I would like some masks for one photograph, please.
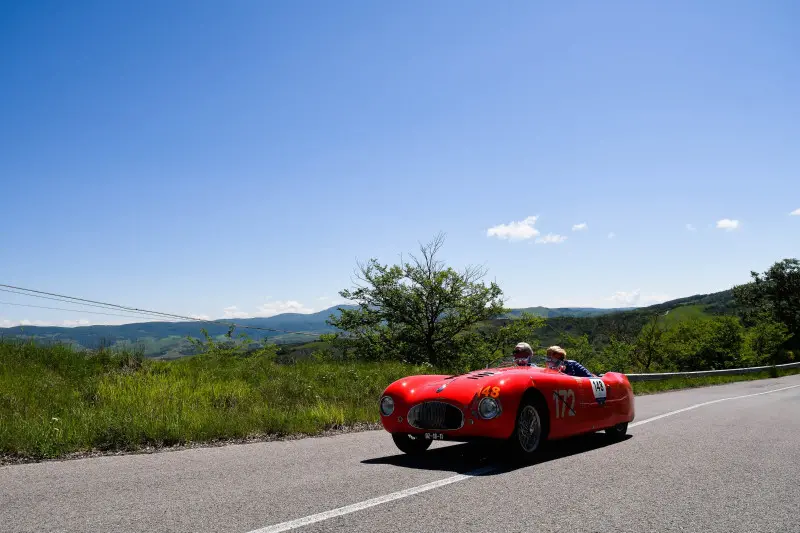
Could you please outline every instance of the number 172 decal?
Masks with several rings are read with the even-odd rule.
[[[557,390],[553,392],[553,396],[555,404],[555,410],[556,418],[563,418],[566,416],[575,416],[575,394],[573,389],[563,389],[561,390]]]

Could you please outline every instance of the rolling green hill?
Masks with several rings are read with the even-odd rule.
[[[558,308],[536,307],[513,309],[505,316],[492,322],[497,324],[520,316],[523,311],[548,318],[548,325],[540,331],[542,343],[555,343],[560,332],[590,336],[590,341],[601,340],[614,332],[619,335],[636,334],[652,313],[666,314],[669,321],[706,314],[727,314],[733,311],[732,290],[709,294],[696,295],[642,308]],[[137,347],[148,357],[174,358],[195,353],[195,349],[188,337],[202,339],[201,328],[205,328],[211,336],[220,340],[229,329],[225,325],[197,322],[142,322],[120,325],[104,325],[73,327],[54,327],[24,326],[0,329],[0,336],[15,338],[34,338],[38,340],[62,342],[89,349],[101,346]],[[246,333],[252,340],[261,341],[265,339],[278,344],[293,345],[288,351],[303,353],[319,343],[308,344],[322,334],[337,331],[325,322],[330,315],[338,312],[336,306],[313,314],[287,313],[265,318],[237,319],[236,323],[242,327],[233,334]],[[287,331],[309,333],[306,335],[298,335]],[[248,329],[255,327],[269,330]]]
[[[506,316],[511,317],[518,317],[524,312],[545,318],[564,317],[583,317],[596,316],[623,311],[635,309],[630,307],[626,308],[593,308],[587,307],[565,308],[550,308],[539,306],[526,308],[514,309]]]
[[[557,342],[562,333],[578,336],[587,335],[589,342],[596,345],[604,345],[613,336],[619,339],[632,339],[639,333],[644,325],[655,315],[661,315],[665,323],[669,325],[684,320],[700,318],[704,316],[731,315],[737,312],[732,289],[713,293],[695,295],[644,307],[588,316],[559,316],[548,319],[548,325],[538,332],[543,344],[552,344]]]

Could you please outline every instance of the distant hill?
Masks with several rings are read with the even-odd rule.
[[[138,345],[144,349],[145,354],[150,356],[181,355],[192,353],[192,347],[187,337],[202,339],[203,327],[213,337],[220,337],[228,331],[228,326],[219,324],[189,321],[159,322],[134,323],[119,325],[101,325],[72,327],[20,326],[9,328],[0,328],[0,336],[32,338],[43,340],[66,342],[86,348],[95,348],[101,345],[133,346]],[[267,338],[276,343],[294,343],[315,339],[319,334],[332,332],[337,330],[325,322],[330,315],[338,312],[336,306],[319,312],[310,314],[286,313],[274,316],[234,320],[241,327],[234,330],[234,336],[244,332],[255,341]],[[234,321],[220,318],[221,322],[229,323]],[[303,332],[309,335],[303,335],[285,332]],[[272,330],[249,329],[254,327]]]
[[[210,323],[187,322],[145,322],[120,325],[104,325],[69,327],[21,326],[9,328],[0,328],[0,336],[66,342],[85,348],[95,348],[101,345],[125,347],[138,347],[149,357],[177,357],[194,353],[194,349],[187,337],[202,339],[201,328],[205,328],[211,336],[219,338],[229,330],[227,326]],[[691,315],[706,314],[726,314],[733,310],[732,290],[712,294],[696,295],[642,308],[594,308],[586,307],[558,308],[536,307],[513,309],[503,319],[519,317],[523,311],[550,319],[551,330],[575,332],[590,332],[605,323],[624,323],[626,327],[636,329],[647,314],[654,312],[662,313],[692,306]],[[258,341],[266,339],[279,344],[299,344],[314,340],[319,334],[337,331],[325,322],[331,314],[338,314],[337,307],[350,308],[355,306],[335,306],[312,314],[286,313],[264,318],[236,319],[236,323],[241,327],[234,332],[234,336],[243,333]],[[272,331],[246,329],[249,327],[267,328]],[[301,335],[287,332],[304,332],[309,334]]]

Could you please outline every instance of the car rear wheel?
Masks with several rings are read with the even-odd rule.
[[[415,435],[403,433],[393,433],[392,438],[397,447],[404,453],[412,455],[420,454],[427,450],[432,445],[432,440],[426,439],[419,435]]]
[[[545,437],[545,427],[542,406],[531,398],[527,398],[521,403],[518,411],[514,430],[508,442],[512,456],[517,459],[526,459],[534,456],[541,447]]]
[[[605,430],[606,435],[610,438],[614,440],[619,440],[623,438],[627,432],[628,424],[626,421],[625,423],[621,423],[614,426]]]

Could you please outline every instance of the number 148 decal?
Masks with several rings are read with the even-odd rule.
[[[607,388],[602,379],[592,378],[590,380],[592,387],[593,396],[598,403],[602,404],[605,402],[607,394]]]

